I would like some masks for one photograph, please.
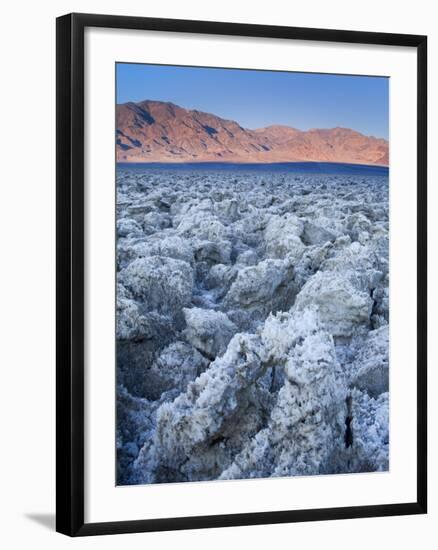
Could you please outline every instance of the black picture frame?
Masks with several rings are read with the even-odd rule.
[[[427,272],[427,204],[427,38],[423,36],[215,22],[163,19],[74,13],[57,18],[57,100],[56,105],[57,127],[56,175],[57,179],[57,355],[56,390],[57,394],[56,453],[57,468],[56,527],[58,532],[71,536],[78,536],[265,524],[415,514],[424,514],[427,510]],[[417,222],[418,226],[417,257],[417,343],[417,497],[415,502],[334,508],[155,519],[99,523],[84,523],[84,199],[84,31],[85,27],[97,27],[270,38],[408,47],[416,49],[418,62],[417,83]]]

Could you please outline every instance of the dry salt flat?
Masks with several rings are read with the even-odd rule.
[[[388,420],[388,287],[388,176],[236,171],[118,169],[117,186],[117,467],[119,484],[139,484],[384,471],[388,469],[389,443]]]

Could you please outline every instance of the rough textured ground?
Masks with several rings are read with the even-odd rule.
[[[260,172],[118,171],[117,216],[117,339],[118,417],[117,422],[118,484],[133,484],[376,471],[388,470],[388,182],[386,177],[317,175]]]

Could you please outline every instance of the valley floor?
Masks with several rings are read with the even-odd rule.
[[[117,187],[117,467],[119,484],[137,484],[382,471],[389,469],[388,307],[388,177],[359,175],[143,170],[119,169]]]

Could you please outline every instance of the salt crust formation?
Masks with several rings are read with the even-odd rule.
[[[386,177],[267,173],[119,170],[117,200],[117,467],[119,484],[159,483],[382,471],[387,470],[389,453],[388,274],[388,182]]]

